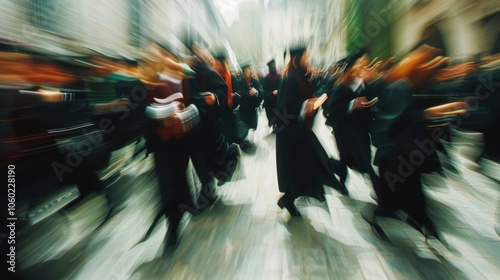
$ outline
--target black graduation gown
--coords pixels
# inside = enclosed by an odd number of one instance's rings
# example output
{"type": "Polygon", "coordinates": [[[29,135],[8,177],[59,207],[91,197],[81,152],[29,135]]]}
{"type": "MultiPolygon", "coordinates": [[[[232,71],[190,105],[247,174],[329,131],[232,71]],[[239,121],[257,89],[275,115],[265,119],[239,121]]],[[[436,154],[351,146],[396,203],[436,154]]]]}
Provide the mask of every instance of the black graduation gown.
{"type": "Polygon", "coordinates": [[[278,119],[276,131],[276,155],[279,190],[284,193],[292,199],[302,196],[310,196],[324,202],[324,192],[323,185],[339,188],[340,186],[329,163],[329,158],[324,149],[312,130],[308,128],[299,116],[302,105],[305,100],[314,96],[307,97],[301,94],[298,83],[296,74],[290,71],[288,76],[282,78],[276,105],[276,108],[281,115],[278,119]]]}
{"type": "Polygon", "coordinates": [[[351,168],[357,170],[362,173],[368,173],[372,172],[371,159],[370,139],[368,131],[370,125],[371,117],[368,110],[349,112],[349,103],[359,96],[349,87],[341,85],[333,89],[335,91],[330,95],[331,101],[327,121],[327,125],[332,126],[340,156],[342,162],[351,168]]]}
{"type": "MultiPolygon", "coordinates": [[[[408,85],[407,81],[403,79],[386,86],[378,95],[380,101],[372,109],[372,113],[375,119],[374,124],[377,132],[374,136],[377,147],[376,159],[380,173],[379,188],[375,190],[379,199],[378,203],[382,213],[388,213],[401,208],[420,224],[426,224],[430,222],[425,209],[425,199],[421,184],[421,175],[426,168],[426,162],[430,151],[424,151],[419,143],[427,143],[430,139],[425,128],[425,122],[423,118],[423,110],[413,98],[413,91],[408,85]]],[[[430,147],[428,143],[424,146],[430,147]]]]}
{"type": "Polygon", "coordinates": [[[260,83],[255,79],[251,78],[249,86],[243,77],[239,84],[240,88],[241,102],[239,111],[240,111],[241,120],[247,125],[249,129],[256,129],[258,122],[258,114],[257,109],[262,101],[264,97],[263,90],[260,83]],[[250,88],[254,87],[258,92],[258,94],[251,96],[249,93],[250,88]]]}
{"type": "Polygon", "coordinates": [[[268,120],[268,124],[270,127],[275,123],[277,118],[273,112],[274,107],[275,109],[277,97],[273,93],[274,90],[278,90],[280,85],[281,79],[281,75],[277,74],[275,78],[269,74],[262,79],[262,85],[264,93],[264,106],[266,114],[268,120]]]}
{"type": "Polygon", "coordinates": [[[469,78],[474,91],[470,91],[468,95],[473,97],[470,102],[472,108],[469,115],[463,116],[461,124],[455,123],[461,128],[469,129],[483,133],[483,138],[484,146],[482,155],[487,158],[496,162],[500,162],[500,134],[499,130],[500,126],[500,93],[499,89],[500,79],[500,70],[493,70],[495,71],[482,72],[469,78]]]}
{"type": "Polygon", "coordinates": [[[232,98],[233,107],[231,108],[227,107],[227,109],[223,110],[222,113],[223,128],[222,129],[228,143],[241,143],[248,134],[248,128],[246,124],[242,122],[239,113],[239,108],[241,101],[241,97],[239,93],[240,92],[239,81],[233,74],[231,74],[232,86],[231,92],[236,94],[232,98]]]}
{"type": "MultiPolygon", "coordinates": [[[[144,136],[148,148],[148,152],[154,152],[155,170],[158,177],[161,200],[164,213],[170,220],[171,225],[178,225],[185,211],[193,211],[195,207],[191,196],[186,174],[189,158],[189,135],[181,138],[173,138],[163,142],[157,132],[156,122],[151,120],[146,123],[144,131],[144,136]]],[[[182,92],[184,96],[184,103],[186,107],[193,103],[196,106],[200,114],[200,118],[204,120],[206,112],[205,105],[202,98],[194,94],[190,97],[181,83],[169,83],[170,94],[177,92],[182,92]]],[[[155,92],[152,91],[147,94],[152,96],[148,96],[150,100],[154,97],[163,98],[167,96],[154,96],[155,92]]]]}
{"type": "Polygon", "coordinates": [[[229,145],[223,133],[223,123],[221,119],[222,114],[225,110],[229,110],[227,103],[227,86],[223,78],[219,76],[216,72],[205,63],[199,62],[192,68],[196,73],[195,77],[184,81],[184,90],[189,97],[187,99],[195,105],[200,112],[201,123],[190,131],[189,136],[190,155],[200,180],[204,186],[210,183],[215,174],[224,171],[228,157],[229,145]],[[211,106],[207,105],[204,100],[203,92],[212,92],[217,98],[216,103],[211,106]]]}
{"type": "Polygon", "coordinates": [[[241,101],[241,96],[240,92],[241,92],[239,85],[239,81],[236,76],[232,75],[232,79],[233,87],[235,95],[233,98],[233,112],[232,110],[233,118],[233,139],[232,137],[233,142],[238,144],[242,143],[247,136],[249,131],[248,127],[241,119],[240,111],[241,101]]]}
{"type": "Polygon", "coordinates": [[[421,176],[425,158],[423,152],[417,156],[416,153],[420,153],[419,147],[415,143],[418,141],[424,141],[427,139],[424,127],[423,114],[423,109],[410,106],[404,112],[392,121],[389,127],[388,134],[393,140],[393,145],[387,150],[380,155],[379,169],[380,177],[379,188],[376,190],[382,212],[391,212],[398,209],[402,209],[407,213],[418,223],[423,225],[429,223],[429,219],[426,213],[425,200],[421,183],[421,176]]]}

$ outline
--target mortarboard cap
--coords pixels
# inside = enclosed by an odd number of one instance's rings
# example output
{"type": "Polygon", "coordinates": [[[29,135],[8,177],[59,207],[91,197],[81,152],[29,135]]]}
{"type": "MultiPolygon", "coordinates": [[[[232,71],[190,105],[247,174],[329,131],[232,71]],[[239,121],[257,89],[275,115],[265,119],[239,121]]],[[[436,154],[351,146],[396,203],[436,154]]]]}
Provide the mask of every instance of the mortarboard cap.
{"type": "Polygon", "coordinates": [[[213,53],[213,57],[217,60],[224,62],[227,61],[227,56],[225,52],[221,50],[219,51],[217,51],[213,53]]]}
{"type": "Polygon", "coordinates": [[[305,51],[307,48],[307,46],[303,45],[299,46],[296,46],[290,49],[290,56],[293,57],[297,55],[301,56],[305,51]]]}
{"type": "Polygon", "coordinates": [[[248,69],[251,65],[250,61],[245,61],[241,63],[240,64],[240,68],[243,69],[248,67],[248,69]]]}
{"type": "Polygon", "coordinates": [[[367,49],[368,48],[363,47],[363,48],[356,50],[356,51],[349,54],[347,56],[335,63],[336,66],[345,66],[344,71],[346,71],[353,67],[358,59],[362,57],[365,54],[369,53],[367,49]]]}
{"type": "Polygon", "coordinates": [[[189,50],[192,54],[194,49],[193,48],[194,44],[197,44],[205,46],[207,45],[205,41],[201,35],[193,28],[188,28],[185,32],[181,38],[181,41],[188,50],[189,50]]]}
{"type": "Polygon", "coordinates": [[[293,57],[297,55],[301,56],[307,48],[307,41],[304,39],[303,39],[295,41],[292,45],[291,43],[289,51],[290,53],[290,57],[293,57]]]}
{"type": "Polygon", "coordinates": [[[273,59],[268,62],[267,63],[268,66],[271,66],[272,64],[276,64],[276,61],[273,59]]]}

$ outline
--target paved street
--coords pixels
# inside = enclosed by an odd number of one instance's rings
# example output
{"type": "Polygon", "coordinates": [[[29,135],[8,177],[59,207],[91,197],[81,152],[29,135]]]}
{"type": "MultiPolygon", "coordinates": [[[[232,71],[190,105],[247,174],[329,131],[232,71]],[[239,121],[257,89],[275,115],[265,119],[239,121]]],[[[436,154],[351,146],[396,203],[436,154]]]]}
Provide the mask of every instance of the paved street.
{"type": "MultiPolygon", "coordinates": [[[[445,177],[437,174],[425,175],[424,184],[430,214],[443,237],[443,243],[431,238],[426,242],[423,236],[405,223],[389,219],[378,219],[393,244],[385,243],[361,217],[360,213],[367,205],[376,203],[370,196],[370,181],[358,173],[350,171],[347,185],[351,197],[344,197],[332,189],[327,189],[327,201],[323,203],[310,199],[298,199],[297,205],[304,218],[291,218],[287,212],[279,209],[276,203],[280,196],[277,183],[274,146],[275,137],[265,125],[265,117],[261,111],[257,136],[260,145],[255,155],[243,155],[238,180],[219,187],[220,201],[197,217],[187,215],[181,228],[180,242],[175,252],[163,255],[163,240],[168,224],[162,219],[148,240],[136,246],[152,222],[158,210],[159,197],[151,159],[138,159],[124,168],[120,179],[109,187],[114,199],[121,202],[114,215],[103,224],[107,211],[104,196],[96,195],[68,210],[56,213],[48,219],[19,233],[18,239],[23,241],[23,246],[19,253],[19,263],[27,279],[475,279],[500,279],[500,238],[495,231],[495,219],[499,214],[499,183],[471,169],[470,165],[462,156],[472,146],[449,146],[451,157],[459,172],[445,177]]],[[[314,129],[327,150],[334,157],[338,157],[333,138],[319,115],[314,129]]],[[[195,183],[197,178],[189,174],[195,183]]]]}

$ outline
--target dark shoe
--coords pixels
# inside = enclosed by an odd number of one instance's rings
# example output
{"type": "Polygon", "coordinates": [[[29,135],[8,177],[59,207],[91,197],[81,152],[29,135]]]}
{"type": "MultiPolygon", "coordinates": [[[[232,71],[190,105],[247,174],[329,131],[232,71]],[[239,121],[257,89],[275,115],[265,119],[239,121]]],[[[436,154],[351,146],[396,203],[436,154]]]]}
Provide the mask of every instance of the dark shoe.
{"type": "Polygon", "coordinates": [[[241,144],[240,142],[240,147],[241,149],[244,153],[252,155],[255,154],[256,150],[257,150],[257,146],[254,144],[246,140],[244,140],[241,144]]]}
{"type": "Polygon", "coordinates": [[[333,182],[333,188],[340,192],[341,194],[345,196],[349,196],[349,192],[347,188],[344,183],[338,182],[335,178],[335,182],[333,182]]]}
{"type": "Polygon", "coordinates": [[[272,129],[271,133],[275,133],[274,134],[278,132],[278,126],[279,125],[276,124],[272,125],[271,129],[272,129]]]}
{"type": "Polygon", "coordinates": [[[198,199],[197,206],[198,210],[207,208],[214,204],[216,201],[218,197],[217,195],[212,197],[208,197],[200,195],[198,199]]]}
{"type": "Polygon", "coordinates": [[[440,240],[440,237],[434,224],[430,219],[429,217],[425,217],[423,222],[418,222],[410,216],[408,215],[406,222],[411,226],[423,234],[426,240],[426,241],[431,237],[437,238],[435,239],[440,240]]]}
{"type": "Polygon", "coordinates": [[[340,183],[341,187],[340,191],[343,196],[349,196],[349,192],[347,188],[344,183],[340,183]]]}
{"type": "Polygon", "coordinates": [[[167,230],[166,237],[165,236],[166,240],[165,247],[167,248],[176,246],[178,241],[178,232],[179,224],[178,222],[176,223],[170,223],[170,224],[167,230]]]}
{"type": "Polygon", "coordinates": [[[430,238],[434,238],[438,240],[441,240],[441,238],[437,230],[434,225],[434,224],[430,223],[432,224],[426,224],[423,229],[424,237],[425,235],[426,240],[430,238]]]}
{"type": "Polygon", "coordinates": [[[218,197],[218,195],[214,194],[213,195],[209,194],[210,195],[205,195],[203,191],[199,196],[198,198],[197,205],[197,210],[198,214],[199,214],[211,206],[217,201],[218,197]]]}
{"type": "Polygon", "coordinates": [[[177,233],[173,231],[175,230],[170,230],[170,227],[168,231],[167,230],[166,241],[166,246],[168,247],[175,246],[177,244],[178,238],[177,233]]]}
{"type": "Polygon", "coordinates": [[[227,159],[224,164],[222,170],[218,172],[219,176],[216,177],[218,181],[217,185],[220,186],[224,185],[226,182],[231,181],[235,171],[236,171],[237,167],[240,163],[240,160],[241,154],[239,146],[235,144],[232,144],[229,148],[227,156],[227,159]]]}
{"type": "Polygon", "coordinates": [[[347,177],[348,172],[347,167],[342,161],[331,158],[329,159],[330,167],[332,168],[333,172],[339,176],[339,181],[343,184],[345,184],[347,177]]]}
{"type": "Polygon", "coordinates": [[[170,236],[169,237],[169,233],[167,233],[166,240],[164,247],[163,256],[167,256],[170,255],[174,253],[178,245],[177,234],[170,236]]]}
{"type": "Polygon", "coordinates": [[[240,147],[237,144],[233,143],[232,143],[229,148],[228,155],[229,156],[231,156],[240,157],[241,155],[240,147]]]}
{"type": "Polygon", "coordinates": [[[200,214],[200,211],[199,211],[197,206],[193,205],[195,204],[191,202],[192,203],[184,203],[180,205],[181,209],[181,211],[186,211],[191,214],[191,215],[196,216],[200,214]]]}
{"type": "Polygon", "coordinates": [[[159,221],[165,214],[165,209],[161,209],[163,210],[159,211],[152,223],[143,237],[137,244],[139,244],[146,241],[150,236],[153,232],[156,226],[159,221]]]}
{"type": "Polygon", "coordinates": [[[286,196],[282,196],[279,200],[277,204],[281,209],[286,208],[292,216],[296,217],[300,217],[301,215],[297,208],[296,207],[293,202],[289,201],[284,197],[286,196]]]}
{"type": "Polygon", "coordinates": [[[239,144],[239,145],[242,151],[246,153],[246,151],[250,148],[251,144],[248,140],[244,140],[240,143],[239,144]]]}
{"type": "Polygon", "coordinates": [[[410,216],[408,216],[406,220],[406,223],[415,229],[423,234],[424,234],[422,225],[415,220],[410,216]]]}
{"type": "Polygon", "coordinates": [[[374,232],[383,240],[389,243],[391,243],[390,239],[389,238],[383,229],[378,225],[376,220],[376,216],[380,216],[376,214],[376,207],[373,211],[370,207],[369,209],[364,209],[361,213],[362,218],[367,222],[368,222],[374,232]]]}

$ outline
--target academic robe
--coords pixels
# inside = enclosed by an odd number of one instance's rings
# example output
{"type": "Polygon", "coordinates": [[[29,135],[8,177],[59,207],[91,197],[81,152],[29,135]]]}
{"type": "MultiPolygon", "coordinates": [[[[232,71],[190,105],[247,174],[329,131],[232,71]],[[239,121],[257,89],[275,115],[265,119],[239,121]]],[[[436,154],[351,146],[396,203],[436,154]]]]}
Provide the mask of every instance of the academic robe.
{"type": "Polygon", "coordinates": [[[229,144],[223,132],[223,127],[222,116],[223,112],[229,110],[227,102],[227,85],[222,77],[205,63],[198,61],[192,68],[196,73],[195,77],[184,81],[184,90],[189,93],[192,102],[196,102],[197,108],[201,108],[200,114],[201,120],[200,125],[195,127],[190,133],[189,137],[190,141],[191,157],[193,164],[202,183],[205,186],[211,182],[212,178],[221,172],[229,172],[227,168],[229,160],[235,160],[228,157],[229,148],[229,144]],[[203,92],[212,92],[217,98],[215,105],[207,105],[204,100],[203,92]]]}
{"type": "Polygon", "coordinates": [[[266,114],[268,121],[268,126],[273,126],[276,121],[277,117],[272,110],[275,108],[276,104],[277,97],[273,93],[274,90],[278,90],[280,85],[281,79],[281,75],[279,74],[274,75],[268,74],[262,80],[262,85],[264,93],[264,106],[266,114]]]}
{"type": "Polygon", "coordinates": [[[425,159],[426,161],[425,153],[417,143],[422,143],[429,140],[425,127],[425,122],[423,116],[423,109],[413,103],[411,91],[404,90],[405,86],[403,80],[401,84],[395,83],[394,89],[387,93],[389,103],[392,103],[382,115],[386,122],[387,128],[387,138],[392,140],[390,145],[377,152],[379,159],[379,167],[380,179],[377,194],[382,212],[391,212],[398,209],[401,209],[410,215],[415,221],[421,225],[428,225],[432,224],[427,215],[425,204],[425,197],[422,190],[421,179],[421,175],[426,168],[425,159]]]}
{"type": "Polygon", "coordinates": [[[330,106],[327,121],[327,125],[331,126],[335,137],[341,160],[344,163],[351,168],[357,170],[361,173],[370,173],[372,169],[371,164],[371,160],[370,137],[368,132],[371,120],[369,109],[365,109],[357,111],[350,110],[350,103],[356,98],[364,95],[364,92],[358,93],[353,91],[351,88],[344,85],[340,85],[332,90],[335,91],[330,94],[330,106]]]}
{"type": "Polygon", "coordinates": [[[232,89],[230,89],[230,92],[235,94],[232,98],[232,108],[228,108],[222,111],[223,128],[223,132],[225,136],[228,143],[241,143],[248,133],[248,128],[246,124],[241,121],[239,110],[241,99],[239,92],[240,92],[239,81],[232,73],[231,76],[231,81],[232,89]]]}
{"type": "Polygon", "coordinates": [[[256,129],[258,122],[258,114],[257,109],[262,101],[264,97],[263,89],[260,83],[256,79],[252,77],[249,85],[244,78],[241,79],[239,84],[240,88],[241,102],[239,111],[240,111],[241,120],[247,125],[249,129],[256,129]],[[249,91],[252,87],[256,89],[258,93],[252,96],[250,95],[249,91]]]}
{"type": "MultiPolygon", "coordinates": [[[[190,132],[183,137],[174,137],[166,140],[162,139],[162,135],[166,135],[165,130],[171,128],[161,128],[156,120],[149,120],[144,131],[148,153],[154,152],[155,170],[158,177],[159,187],[159,192],[161,196],[162,208],[166,217],[170,219],[170,224],[177,227],[185,211],[194,211],[195,208],[186,176],[186,172],[190,155],[190,132]]],[[[183,101],[185,108],[192,104],[197,107],[201,119],[206,119],[206,106],[203,100],[197,92],[187,90],[188,88],[183,86],[183,80],[172,81],[163,81],[167,85],[161,88],[158,86],[154,87],[152,86],[146,87],[147,91],[147,98],[150,103],[154,103],[154,98],[163,99],[177,92],[181,92],[184,96],[183,101]]]]}
{"type": "Polygon", "coordinates": [[[421,174],[427,171],[429,155],[434,152],[429,141],[434,141],[430,136],[423,113],[424,109],[413,99],[413,91],[406,79],[402,79],[383,87],[378,93],[379,102],[371,108],[377,133],[373,134],[377,148],[376,159],[380,175],[379,186],[376,190],[379,207],[379,214],[387,214],[393,211],[400,209],[409,214],[420,225],[432,226],[432,223],[426,213],[425,200],[421,183],[421,174]],[[424,146],[418,143],[425,143],[424,146]]]}
{"type": "Polygon", "coordinates": [[[289,71],[288,75],[283,77],[280,87],[276,105],[276,108],[281,115],[276,124],[276,151],[277,171],[279,190],[284,193],[292,199],[302,196],[310,196],[324,202],[324,192],[323,185],[325,185],[340,189],[340,185],[334,175],[333,169],[330,164],[330,160],[324,149],[312,130],[310,129],[299,115],[304,102],[308,99],[314,97],[311,91],[306,92],[299,87],[298,78],[302,75],[294,71],[289,71]]]}
{"type": "Polygon", "coordinates": [[[470,107],[475,108],[470,110],[470,115],[466,115],[461,119],[462,123],[459,128],[469,129],[483,133],[483,139],[484,145],[482,155],[488,159],[500,163],[500,134],[499,130],[500,126],[500,92],[499,88],[500,82],[500,70],[493,71],[487,71],[476,74],[469,78],[471,85],[475,91],[469,91],[468,96],[474,97],[470,101],[470,107]]]}

